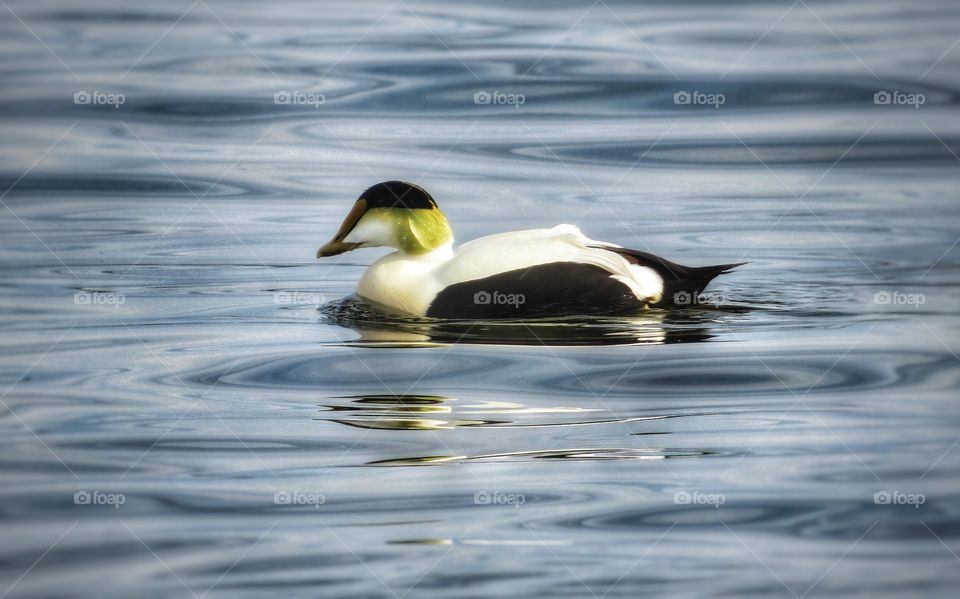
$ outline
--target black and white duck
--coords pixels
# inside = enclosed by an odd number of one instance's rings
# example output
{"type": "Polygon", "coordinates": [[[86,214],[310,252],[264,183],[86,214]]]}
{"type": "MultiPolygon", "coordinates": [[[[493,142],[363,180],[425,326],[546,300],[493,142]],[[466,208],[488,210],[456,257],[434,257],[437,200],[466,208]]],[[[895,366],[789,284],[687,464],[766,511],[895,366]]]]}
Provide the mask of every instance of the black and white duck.
{"type": "Polygon", "coordinates": [[[696,267],[679,265],[649,253],[587,238],[575,225],[561,224],[552,228],[515,231],[481,237],[455,248],[451,226],[431,195],[417,185],[399,181],[388,181],[372,186],[360,195],[332,240],[317,250],[317,258],[337,255],[361,247],[390,247],[397,250],[374,262],[361,277],[356,294],[376,306],[401,315],[472,319],[517,318],[599,314],[607,315],[623,314],[645,309],[691,303],[714,278],[743,263],[696,267]]]}

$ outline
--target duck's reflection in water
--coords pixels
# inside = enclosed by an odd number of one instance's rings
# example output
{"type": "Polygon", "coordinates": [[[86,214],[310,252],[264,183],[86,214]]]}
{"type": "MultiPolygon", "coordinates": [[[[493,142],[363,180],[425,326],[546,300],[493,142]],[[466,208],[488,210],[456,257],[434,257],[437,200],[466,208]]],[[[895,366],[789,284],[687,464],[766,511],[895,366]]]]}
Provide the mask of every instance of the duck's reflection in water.
{"type": "Polygon", "coordinates": [[[461,401],[453,397],[408,394],[404,395],[368,395],[343,397],[344,403],[328,404],[323,405],[325,417],[320,419],[360,428],[398,430],[442,430],[463,427],[485,427],[526,428],[564,426],[579,426],[667,419],[675,415],[642,416],[627,418],[596,418],[594,413],[605,411],[599,408],[556,406],[533,408],[514,402],[477,400],[461,401]]]}
{"type": "Polygon", "coordinates": [[[720,451],[710,449],[688,448],[619,448],[600,447],[596,448],[576,448],[536,451],[522,451],[476,455],[447,455],[419,456],[371,461],[366,465],[375,466],[431,466],[470,462],[526,462],[538,460],[592,461],[605,460],[659,460],[730,455],[720,451]]]}
{"type": "MultiPolygon", "coordinates": [[[[575,427],[647,421],[661,421],[700,414],[664,414],[614,418],[602,418],[603,409],[568,406],[531,407],[515,402],[475,400],[462,400],[452,397],[428,395],[363,395],[334,398],[322,407],[324,416],[319,419],[359,428],[398,431],[439,431],[470,427],[520,428],[549,427],[575,427]]],[[[371,461],[366,465],[389,466],[420,466],[467,462],[555,460],[591,461],[596,460],[656,460],[710,456],[721,454],[718,450],[706,448],[630,447],[571,447],[465,455],[443,454],[403,456],[371,461]]],[[[651,431],[635,435],[665,435],[667,431],[651,431]]]]}
{"type": "MultiPolygon", "coordinates": [[[[422,347],[438,344],[465,343],[469,344],[575,346],[660,344],[707,341],[714,337],[708,330],[717,320],[718,308],[671,310],[656,309],[624,316],[574,316],[545,319],[478,321],[402,317],[383,313],[354,297],[323,305],[321,312],[330,323],[352,329],[361,336],[351,344],[363,346],[399,346],[422,347]]],[[[738,308],[724,308],[724,312],[742,310],[738,308]]]]}
{"type": "Polygon", "coordinates": [[[454,417],[452,403],[456,399],[447,397],[423,395],[369,395],[343,398],[349,401],[349,405],[324,405],[334,415],[324,419],[350,426],[372,429],[407,430],[439,430],[471,426],[509,424],[509,420],[466,419],[454,417]]]}

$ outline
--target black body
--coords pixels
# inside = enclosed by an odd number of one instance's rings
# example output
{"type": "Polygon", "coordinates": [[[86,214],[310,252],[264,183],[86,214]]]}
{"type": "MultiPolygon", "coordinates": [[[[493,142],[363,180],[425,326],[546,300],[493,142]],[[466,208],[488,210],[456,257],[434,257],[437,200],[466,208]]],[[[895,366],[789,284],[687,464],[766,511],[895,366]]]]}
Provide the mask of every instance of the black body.
{"type": "Polygon", "coordinates": [[[643,308],[695,304],[696,298],[713,278],[739,265],[731,264],[701,267],[686,267],[640,251],[603,246],[598,248],[618,253],[632,263],[652,268],[664,280],[664,291],[659,302],[649,303],[638,299],[627,285],[611,277],[611,273],[597,266],[572,262],[556,262],[503,272],[489,277],[462,282],[449,286],[436,295],[427,312],[427,317],[473,319],[498,319],[601,314],[610,315],[634,312],[643,308]]]}

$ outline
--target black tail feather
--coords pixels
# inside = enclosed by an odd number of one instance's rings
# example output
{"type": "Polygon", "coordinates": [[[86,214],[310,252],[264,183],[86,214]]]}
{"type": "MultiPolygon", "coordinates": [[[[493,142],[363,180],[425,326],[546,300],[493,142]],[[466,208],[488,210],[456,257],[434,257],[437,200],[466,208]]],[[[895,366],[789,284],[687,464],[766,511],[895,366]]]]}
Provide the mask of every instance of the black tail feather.
{"type": "Polygon", "coordinates": [[[710,282],[716,277],[746,263],[742,262],[701,267],[688,267],[683,276],[672,281],[665,278],[665,287],[661,304],[689,304],[697,302],[696,296],[700,295],[710,282]]]}
{"type": "Polygon", "coordinates": [[[689,305],[697,302],[696,298],[714,278],[746,263],[744,262],[698,267],[685,266],[672,262],[650,253],[624,248],[604,246],[592,246],[618,253],[632,263],[653,269],[664,280],[664,291],[661,301],[656,305],[689,305]]]}

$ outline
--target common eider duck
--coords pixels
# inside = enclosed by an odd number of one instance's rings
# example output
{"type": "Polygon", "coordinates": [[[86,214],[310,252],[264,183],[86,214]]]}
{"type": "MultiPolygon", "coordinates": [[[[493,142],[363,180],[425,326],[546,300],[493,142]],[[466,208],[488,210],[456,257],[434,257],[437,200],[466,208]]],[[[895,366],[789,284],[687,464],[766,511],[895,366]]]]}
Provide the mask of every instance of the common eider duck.
{"type": "Polygon", "coordinates": [[[418,185],[399,181],[388,181],[372,186],[360,195],[333,238],[316,252],[317,258],[332,256],[363,247],[390,247],[397,250],[374,262],[361,277],[356,294],[370,304],[400,315],[463,319],[515,319],[577,315],[616,315],[652,308],[693,303],[712,279],[743,263],[696,267],[682,266],[649,253],[589,239],[575,225],[563,224],[547,229],[532,229],[488,235],[453,248],[452,228],[432,196],[418,185]]]}

